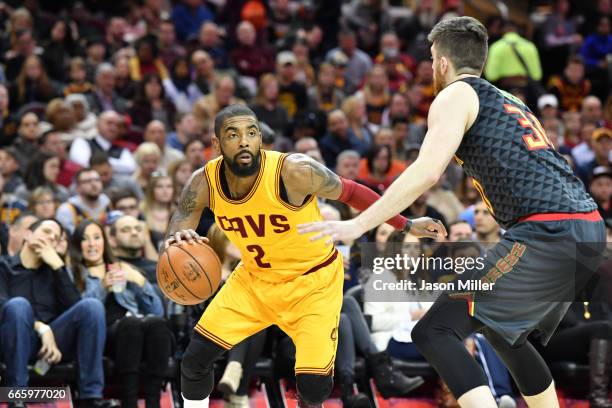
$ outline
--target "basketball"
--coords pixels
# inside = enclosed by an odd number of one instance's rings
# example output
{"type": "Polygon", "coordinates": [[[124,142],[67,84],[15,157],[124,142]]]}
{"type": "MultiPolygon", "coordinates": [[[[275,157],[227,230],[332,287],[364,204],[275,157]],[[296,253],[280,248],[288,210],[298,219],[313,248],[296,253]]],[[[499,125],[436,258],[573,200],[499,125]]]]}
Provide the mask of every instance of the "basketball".
{"type": "Polygon", "coordinates": [[[171,244],[161,255],[156,269],[158,284],[165,296],[174,302],[183,305],[195,305],[201,303],[209,298],[215,293],[219,286],[221,278],[221,263],[216,253],[209,245],[199,243],[181,245],[171,244]]]}

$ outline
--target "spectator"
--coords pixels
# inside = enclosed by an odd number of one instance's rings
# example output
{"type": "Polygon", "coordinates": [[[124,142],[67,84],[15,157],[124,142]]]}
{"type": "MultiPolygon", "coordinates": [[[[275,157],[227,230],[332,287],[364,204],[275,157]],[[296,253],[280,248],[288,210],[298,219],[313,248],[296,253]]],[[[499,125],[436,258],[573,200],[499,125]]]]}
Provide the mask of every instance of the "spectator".
{"type": "MultiPolygon", "coordinates": [[[[375,134],[372,146],[377,145],[385,145],[389,147],[391,152],[391,166],[387,173],[388,177],[393,178],[397,177],[400,174],[406,169],[406,165],[397,159],[396,143],[392,129],[386,128],[382,128],[375,134]]],[[[366,179],[368,171],[367,165],[367,161],[364,157],[360,164],[360,179],[366,179]]]]}
{"type": "Polygon", "coordinates": [[[67,188],[57,183],[57,181],[60,171],[60,159],[55,153],[42,150],[33,154],[24,174],[24,183],[20,187],[16,189],[15,194],[24,201],[28,201],[33,190],[38,187],[46,187],[53,192],[54,198],[57,202],[65,202],[69,197],[69,193],[67,188]]]}
{"type": "Polygon", "coordinates": [[[374,135],[367,123],[366,108],[365,102],[363,98],[358,96],[351,96],[346,98],[342,104],[342,110],[345,114],[349,122],[349,125],[357,137],[365,146],[370,147],[372,143],[374,135]]]}
{"type": "Polygon", "coordinates": [[[54,197],[54,191],[44,185],[40,187],[36,187],[31,193],[28,200],[28,206],[27,210],[32,214],[39,219],[54,218],[57,208],[58,202],[54,197]]]}
{"type": "Polygon", "coordinates": [[[91,139],[95,137],[97,133],[97,116],[92,112],[90,110],[89,104],[86,96],[78,93],[67,95],[66,100],[71,106],[74,112],[76,124],[75,125],[75,132],[77,132],[83,137],[87,139],[91,139]]]}
{"type": "Polygon", "coordinates": [[[255,102],[251,107],[260,121],[265,123],[271,127],[277,133],[282,134],[286,134],[289,123],[289,118],[286,109],[279,103],[279,84],[277,78],[272,74],[267,73],[261,76],[257,93],[255,97],[255,102]]]}
{"type": "Polygon", "coordinates": [[[427,191],[419,197],[405,210],[401,214],[408,218],[416,218],[424,216],[439,220],[445,225],[447,225],[447,221],[443,214],[438,211],[438,210],[427,203],[431,193],[427,191]]]}
{"type": "Polygon", "coordinates": [[[68,85],[65,87],[63,92],[65,97],[72,94],[88,94],[92,92],[94,88],[92,83],[87,80],[86,61],[81,57],[74,57],[69,61],[68,74],[68,85]]]}
{"type": "MultiPolygon", "coordinates": [[[[216,78],[213,92],[199,99],[196,103],[196,105],[202,105],[204,110],[212,117],[213,117],[222,109],[230,105],[237,104],[246,104],[243,100],[236,97],[235,94],[236,87],[234,79],[228,75],[221,75],[216,78]]],[[[194,115],[196,112],[197,106],[194,106],[194,115]]]]}
{"type": "MultiPolygon", "coordinates": [[[[578,168],[590,162],[594,159],[594,153],[591,147],[591,142],[593,133],[596,128],[595,124],[591,123],[587,123],[583,122],[582,127],[580,133],[580,138],[581,142],[571,150],[571,155],[573,160],[575,164],[574,168],[578,168]]],[[[584,115],[581,116],[584,118],[584,115]]]]}
{"type": "Polygon", "coordinates": [[[216,23],[212,21],[207,21],[200,27],[199,36],[199,41],[200,49],[208,53],[214,62],[214,65],[220,69],[226,69],[230,68],[230,62],[228,53],[225,47],[224,47],[220,38],[220,30],[216,23]]]}
{"type": "Polygon", "coordinates": [[[457,220],[450,223],[448,229],[448,241],[451,242],[468,241],[473,239],[474,232],[471,226],[467,221],[461,220],[457,220]]]}
{"type": "Polygon", "coordinates": [[[451,223],[457,220],[464,209],[464,207],[454,193],[454,192],[446,188],[447,180],[446,174],[443,174],[435,185],[430,190],[427,204],[438,210],[443,215],[447,222],[451,223]]]}
{"type": "Polygon", "coordinates": [[[145,363],[146,371],[143,376],[143,391],[146,408],[159,408],[159,403],[161,387],[171,353],[172,343],[172,335],[167,323],[163,318],[163,306],[154,288],[140,272],[125,262],[117,262],[110,248],[109,242],[101,225],[91,220],[85,220],[78,225],[71,239],[70,258],[76,285],[86,299],[93,299],[98,303],[102,302],[106,311],[107,343],[107,353],[111,355],[115,361],[122,407],[129,408],[137,408],[141,362],[145,363]]]}
{"type": "Polygon", "coordinates": [[[306,41],[299,36],[293,43],[291,50],[296,57],[297,62],[296,65],[296,81],[303,83],[308,87],[310,87],[314,84],[315,76],[314,67],[311,65],[308,50],[308,46],[306,41]]]}
{"type": "Polygon", "coordinates": [[[276,63],[277,69],[277,75],[279,82],[279,102],[285,109],[290,118],[293,118],[295,114],[307,108],[309,103],[308,99],[307,90],[304,84],[296,81],[296,70],[297,60],[292,51],[283,51],[277,55],[276,63]]]}
{"type": "Polygon", "coordinates": [[[86,69],[87,75],[86,77],[88,81],[93,82],[96,76],[96,70],[100,64],[104,63],[105,59],[106,51],[106,44],[103,38],[97,35],[93,35],[87,39],[86,48],[86,69]]]}
{"type": "MultiPolygon", "coordinates": [[[[22,56],[27,56],[34,52],[35,43],[25,44],[20,42],[20,37],[24,31],[28,33],[30,42],[32,40],[31,31],[34,25],[31,13],[27,8],[23,7],[14,10],[3,10],[3,14],[10,14],[6,11],[12,11],[7,22],[7,30],[2,33],[2,43],[0,48],[2,52],[7,51],[3,57],[4,61],[13,58],[17,55],[22,56]]],[[[24,59],[21,59],[13,74],[7,80],[13,80],[16,76],[24,59]]]]}
{"type": "Polygon", "coordinates": [[[68,155],[66,142],[61,137],[60,133],[51,130],[44,133],[39,140],[39,145],[40,149],[52,152],[58,156],[60,160],[60,170],[57,179],[57,183],[65,187],[69,187],[73,180],[74,176],[81,166],[67,158],[68,155]]]}
{"type": "Polygon", "coordinates": [[[171,126],[174,122],[174,118],[176,110],[172,102],[166,98],[163,86],[159,77],[155,74],[150,74],[145,77],[138,87],[133,107],[130,110],[130,115],[133,121],[134,125],[144,127],[154,119],[160,121],[167,126],[171,126]]]}
{"type": "Polygon", "coordinates": [[[346,116],[342,111],[337,109],[329,113],[328,118],[328,132],[320,141],[320,147],[323,158],[326,164],[330,168],[335,168],[337,155],[346,149],[356,150],[361,153],[365,151],[365,146],[357,137],[349,126],[346,116]]]}
{"type": "Polygon", "coordinates": [[[46,121],[42,125],[46,127],[50,125],[52,129],[60,133],[63,139],[68,142],[72,142],[77,137],[81,136],[81,134],[75,126],[76,122],[76,116],[72,107],[73,106],[63,99],[55,98],[48,103],[45,113],[46,121]]]}
{"type": "Polygon", "coordinates": [[[139,39],[135,47],[136,51],[136,55],[129,60],[130,78],[134,81],[138,82],[142,81],[146,82],[148,76],[156,76],[164,80],[168,78],[169,74],[167,68],[159,56],[159,51],[157,43],[157,38],[153,35],[147,35],[140,39],[139,39]]]}
{"type": "Polygon", "coordinates": [[[599,96],[603,98],[609,94],[609,80],[607,77],[610,63],[607,58],[612,52],[612,35],[610,32],[610,14],[600,16],[597,25],[596,32],[588,36],[585,40],[581,50],[581,53],[585,61],[588,74],[594,78],[594,88],[599,96]]]}
{"type": "Polygon", "coordinates": [[[238,44],[231,52],[231,59],[239,74],[256,81],[262,74],[270,72],[274,70],[274,52],[266,46],[260,44],[256,44],[256,30],[252,23],[248,21],[243,21],[237,26],[236,33],[238,44]]]}
{"type": "Polygon", "coordinates": [[[77,138],[72,144],[69,156],[72,161],[84,167],[89,166],[89,161],[93,153],[100,151],[106,152],[114,172],[119,175],[131,175],[136,169],[136,164],[132,155],[128,149],[113,144],[119,135],[119,127],[121,119],[120,115],[114,111],[103,112],[99,117],[98,122],[98,133],[93,139],[77,138]]]}
{"type": "Polygon", "coordinates": [[[578,167],[576,171],[577,175],[581,178],[586,185],[588,185],[591,176],[595,168],[600,166],[611,167],[610,159],[612,148],[612,130],[605,128],[599,128],[592,133],[591,144],[594,154],[594,159],[587,163],[578,167]]]}
{"type": "Polygon", "coordinates": [[[64,355],[76,355],[78,371],[78,388],[81,405],[95,407],[100,405],[104,383],[102,357],[106,332],[104,324],[104,307],[100,301],[93,299],[82,299],[63,261],[54,248],[59,242],[63,228],[53,219],[43,219],[31,225],[19,254],[0,261],[0,284],[1,330],[3,334],[2,349],[7,368],[5,384],[14,387],[25,387],[29,384],[27,362],[37,355],[51,364],[59,363],[64,355]],[[36,334],[40,339],[41,349],[36,351],[38,340],[36,334]]]}
{"type": "MultiPolygon", "coordinates": [[[[323,111],[327,113],[335,109],[339,109],[345,97],[341,90],[335,87],[335,70],[334,66],[328,63],[322,63],[319,68],[317,77],[317,81],[315,85],[309,88],[308,92],[308,96],[312,106],[312,109],[323,111]]],[[[344,113],[349,116],[347,112],[344,113]]]]}
{"type": "Polygon", "coordinates": [[[46,73],[39,57],[35,55],[31,55],[25,59],[18,76],[10,88],[10,104],[11,110],[16,110],[29,103],[44,103],[49,101],[58,95],[58,91],[46,73]]]}
{"type": "Polygon", "coordinates": [[[128,46],[127,42],[125,40],[127,29],[127,23],[125,18],[121,16],[112,16],[107,24],[106,31],[105,42],[108,48],[108,54],[113,55],[119,50],[128,46]]]}
{"type": "Polygon", "coordinates": [[[195,73],[194,77],[194,81],[198,88],[201,94],[206,95],[210,94],[214,88],[217,77],[215,69],[215,64],[213,60],[207,52],[200,50],[196,50],[191,57],[191,63],[194,68],[195,73]]]}
{"type": "Polygon", "coordinates": [[[131,78],[131,72],[130,61],[133,57],[130,55],[123,55],[119,53],[115,55],[114,61],[115,75],[114,90],[119,97],[129,101],[128,106],[136,95],[138,87],[140,81],[136,81],[131,78]]]}
{"type": "Polygon", "coordinates": [[[387,32],[382,35],[380,42],[380,52],[376,57],[374,62],[385,67],[387,75],[389,79],[389,90],[393,93],[406,91],[408,83],[412,78],[412,73],[416,68],[416,63],[413,57],[407,54],[401,53],[400,41],[396,33],[392,32],[387,32]]]}
{"type": "Polygon", "coordinates": [[[170,218],[174,209],[173,205],[174,199],[173,181],[170,177],[163,174],[153,174],[145,191],[145,198],[142,204],[141,208],[155,248],[159,248],[163,242],[170,218]]]}
{"type": "Polygon", "coordinates": [[[182,152],[166,144],[166,128],[162,122],[158,120],[153,120],[148,123],[145,129],[144,138],[145,142],[152,142],[156,144],[160,150],[161,155],[159,167],[165,169],[172,163],[181,160],[185,157],[182,152]]]}
{"type": "Polygon", "coordinates": [[[579,47],[583,40],[581,35],[577,33],[577,23],[575,18],[570,16],[570,4],[569,0],[556,0],[554,3],[554,12],[549,15],[544,25],[542,34],[544,41],[543,53],[542,58],[545,72],[553,72],[565,62],[572,51],[579,47]]]}
{"type": "Polygon", "coordinates": [[[339,32],[338,39],[339,47],[333,49],[328,52],[326,59],[331,59],[336,51],[342,51],[348,59],[344,77],[347,88],[347,93],[352,93],[359,87],[372,66],[371,58],[364,52],[357,48],[357,39],[354,32],[348,29],[344,29],[339,32]]]}
{"type": "Polygon", "coordinates": [[[591,95],[584,98],[582,105],[582,118],[583,124],[592,124],[597,127],[604,126],[602,106],[600,99],[595,96],[591,95]]]}
{"type": "Polygon", "coordinates": [[[110,201],[108,197],[103,192],[101,179],[98,173],[94,170],[90,168],[83,168],[76,173],[75,178],[77,195],[69,198],[67,202],[62,203],[57,210],[56,217],[65,229],[71,233],[82,220],[93,220],[102,223],[106,220],[110,201]]]}
{"type": "Polygon", "coordinates": [[[189,113],[194,102],[202,95],[197,85],[191,78],[189,63],[188,57],[177,57],[172,66],[169,80],[162,81],[165,92],[168,98],[174,105],[179,113],[189,113]]]}
{"type": "Polygon", "coordinates": [[[158,54],[164,66],[169,67],[174,66],[175,62],[178,58],[185,58],[187,54],[185,48],[176,41],[176,33],[174,23],[170,20],[163,20],[156,26],[159,27],[158,35],[159,39],[158,46],[159,47],[158,54]]]}
{"type": "Polygon", "coordinates": [[[37,45],[31,28],[16,30],[15,32],[10,50],[5,55],[5,70],[6,80],[13,81],[18,77],[23,68],[26,59],[32,56],[40,55],[42,51],[37,45]]]}
{"type": "Polygon", "coordinates": [[[548,84],[549,92],[553,93],[561,103],[561,109],[564,111],[579,111],[582,105],[583,99],[590,93],[591,87],[590,81],[584,77],[584,64],[581,58],[577,56],[571,56],[564,70],[562,75],[555,75],[550,78],[548,84]]]}
{"type": "Polygon", "coordinates": [[[18,156],[17,158],[21,169],[25,169],[31,158],[39,150],[38,142],[41,135],[40,130],[40,122],[38,116],[32,112],[26,112],[20,118],[18,130],[18,137],[13,144],[13,146],[18,156]]]}
{"type": "Polygon", "coordinates": [[[98,115],[106,111],[116,111],[122,113],[126,111],[128,106],[127,101],[119,96],[115,91],[116,72],[114,66],[108,63],[101,63],[96,67],[95,86],[94,92],[89,97],[89,105],[93,112],[98,115]]]}
{"type": "Polygon", "coordinates": [[[153,142],[145,142],[140,144],[134,155],[136,161],[138,165],[138,168],[134,176],[134,179],[140,187],[143,192],[147,187],[153,174],[161,168],[161,162],[162,154],[157,144],[153,142]]]}
{"type": "Polygon", "coordinates": [[[589,191],[598,206],[598,210],[604,220],[612,217],[612,207],[611,203],[612,193],[612,171],[610,167],[600,166],[593,169],[589,181],[589,191]]]}
{"type": "Polygon", "coordinates": [[[186,159],[192,164],[193,168],[197,170],[201,167],[206,163],[205,156],[205,147],[202,141],[198,139],[194,139],[189,142],[185,145],[184,151],[186,159]]]}
{"type": "Polygon", "coordinates": [[[389,171],[391,168],[391,149],[386,145],[373,145],[366,154],[365,159],[367,163],[368,172],[362,179],[363,183],[367,185],[371,188],[382,193],[386,190],[393,181],[394,178],[389,176],[389,171]]]}
{"type": "Polygon", "coordinates": [[[487,249],[495,245],[500,239],[501,233],[501,229],[491,214],[491,213],[483,201],[480,201],[474,205],[474,216],[476,240],[487,249]]]}
{"type": "Polygon", "coordinates": [[[168,134],[166,142],[167,145],[182,152],[186,144],[190,141],[198,137],[200,130],[195,117],[190,113],[178,113],[176,116],[174,125],[175,131],[168,134]]]}
{"type": "Polygon", "coordinates": [[[128,176],[115,175],[107,154],[103,152],[97,152],[92,155],[88,166],[99,173],[103,188],[103,192],[108,195],[111,191],[119,189],[125,189],[130,191],[140,199],[144,196],[142,188],[138,184],[138,183],[128,176]]]}
{"type": "Polygon", "coordinates": [[[194,170],[193,166],[191,162],[185,158],[186,159],[181,160],[171,163],[168,167],[168,173],[172,179],[173,183],[173,187],[175,194],[174,200],[175,204],[177,204],[184,187],[187,183],[194,170]]]}
{"type": "Polygon", "coordinates": [[[173,8],[172,15],[172,20],[174,23],[177,37],[180,42],[185,42],[191,34],[197,34],[197,33],[203,23],[214,20],[214,15],[202,0],[185,0],[173,8]]]}
{"type": "Polygon", "coordinates": [[[43,63],[50,78],[61,83],[66,83],[66,69],[70,59],[70,55],[75,52],[73,41],[73,36],[69,29],[70,20],[59,19],[54,22],[48,35],[48,40],[43,43],[44,51],[42,57],[43,63]]]}
{"type": "Polygon", "coordinates": [[[31,226],[40,219],[36,216],[27,212],[21,212],[8,227],[8,236],[6,242],[2,242],[2,248],[1,256],[15,256],[22,249],[25,238],[31,226]]]}
{"type": "Polygon", "coordinates": [[[0,147],[12,144],[17,134],[17,121],[15,115],[9,109],[9,93],[7,87],[3,84],[0,83],[0,147]]]}
{"type": "Polygon", "coordinates": [[[369,72],[362,92],[366,105],[366,109],[368,122],[375,132],[382,124],[383,113],[389,104],[390,98],[388,83],[388,79],[385,68],[381,65],[374,65],[369,72]]]}
{"type": "MultiPolygon", "coordinates": [[[[129,264],[144,272],[145,277],[155,288],[159,296],[163,296],[157,285],[157,278],[156,273],[157,261],[159,257],[157,251],[153,246],[149,238],[150,237],[144,222],[131,215],[121,214],[110,224],[109,233],[109,241],[113,252],[119,260],[129,264]]],[[[160,298],[163,304],[163,297],[160,298]]]]}
{"type": "Polygon", "coordinates": [[[10,146],[0,150],[0,172],[3,177],[4,182],[2,191],[6,193],[14,193],[19,186],[23,183],[19,170],[20,166],[19,159],[19,153],[14,147],[10,146]]]}

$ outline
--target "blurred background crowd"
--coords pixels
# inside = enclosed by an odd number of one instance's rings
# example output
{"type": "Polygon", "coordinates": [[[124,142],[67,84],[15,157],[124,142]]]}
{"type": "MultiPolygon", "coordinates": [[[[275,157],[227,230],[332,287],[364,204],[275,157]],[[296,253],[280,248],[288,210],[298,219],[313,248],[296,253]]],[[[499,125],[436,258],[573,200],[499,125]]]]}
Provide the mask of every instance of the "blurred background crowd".
{"type": "MultiPolygon", "coordinates": [[[[543,129],[591,193],[612,232],[612,66],[611,1],[529,0],[325,0],[133,0],[110,2],[95,0],[46,2],[29,0],[0,2],[0,166],[0,327],[4,385],[26,385],[29,361],[33,365],[42,346],[42,360],[53,363],[75,361],[80,372],[75,387],[82,405],[104,406],[104,356],[113,362],[122,405],[132,408],[141,395],[149,408],[159,407],[159,393],[166,380],[179,387],[168,367],[179,360],[194,321],[204,306],[184,309],[165,300],[156,286],[155,267],[159,247],[180,194],[191,173],[218,155],[211,143],[215,113],[229,104],[248,104],[262,123],[263,148],[309,155],[344,177],[367,185],[381,194],[416,158],[427,128],[427,111],[433,99],[433,75],[427,33],[441,19],[461,15],[477,16],[489,30],[489,56],[482,76],[523,100],[538,117],[543,129]]],[[[412,389],[423,380],[406,366],[400,379],[399,361],[423,361],[410,342],[410,328],[429,306],[418,302],[364,303],[359,291],[369,274],[360,267],[358,242],[376,242],[382,254],[387,241],[412,243],[413,250],[432,254],[437,247],[382,227],[356,242],[338,242],[345,256],[345,297],[336,371],[344,405],[353,406],[368,390],[352,386],[358,382],[354,361],[362,358],[385,396],[412,389]]],[[[612,407],[608,398],[610,362],[612,358],[612,319],[607,302],[594,302],[595,290],[582,295],[564,322],[566,330],[543,352],[547,360],[585,364],[588,397],[594,407],[612,407]]],[[[462,241],[461,253],[478,253],[502,234],[471,180],[453,162],[440,182],[403,212],[408,217],[428,216],[442,220],[450,231],[449,241],[462,241]]],[[[254,336],[229,358],[221,385],[228,406],[248,406],[249,385],[260,355],[291,360],[291,342],[276,332],[254,336]]],[[[228,275],[240,256],[214,225],[213,214],[205,210],[197,232],[210,237],[228,275]]],[[[506,384],[496,391],[501,406],[514,407],[512,380],[503,367],[490,370],[493,382],[506,384]]],[[[356,214],[340,202],[320,203],[326,219],[348,219],[356,214]]],[[[456,404],[443,384],[435,387],[435,403],[442,407],[456,404]]],[[[483,339],[475,337],[467,346],[484,361],[489,352],[483,339]]]]}

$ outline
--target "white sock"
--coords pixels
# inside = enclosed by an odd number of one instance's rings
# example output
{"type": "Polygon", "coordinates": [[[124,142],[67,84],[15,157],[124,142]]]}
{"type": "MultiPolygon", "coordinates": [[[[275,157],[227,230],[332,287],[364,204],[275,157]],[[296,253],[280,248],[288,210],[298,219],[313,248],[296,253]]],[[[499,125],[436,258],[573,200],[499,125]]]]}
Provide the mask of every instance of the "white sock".
{"type": "Polygon", "coordinates": [[[206,398],[202,400],[192,400],[186,399],[181,393],[183,400],[184,404],[184,408],[208,408],[209,406],[209,397],[206,398]]]}

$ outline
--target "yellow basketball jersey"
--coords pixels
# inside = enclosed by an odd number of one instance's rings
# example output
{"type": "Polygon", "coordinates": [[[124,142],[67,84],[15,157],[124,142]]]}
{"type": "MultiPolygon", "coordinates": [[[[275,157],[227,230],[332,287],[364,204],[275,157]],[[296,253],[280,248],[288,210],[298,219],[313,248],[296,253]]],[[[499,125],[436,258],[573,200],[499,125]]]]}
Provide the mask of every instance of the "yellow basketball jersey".
{"type": "Polygon", "coordinates": [[[214,212],[217,225],[224,231],[229,240],[241,250],[243,267],[250,273],[265,281],[276,282],[287,281],[325,266],[332,262],[338,255],[334,247],[323,240],[311,242],[308,235],[299,235],[297,229],[298,224],[322,220],[315,195],[311,196],[300,206],[294,206],[282,199],[280,193],[281,171],[283,163],[287,155],[278,152],[261,150],[261,166],[256,181],[248,194],[239,200],[232,199],[225,194],[222,186],[223,158],[219,157],[207,163],[205,169],[210,195],[210,208],[214,212]]]}

